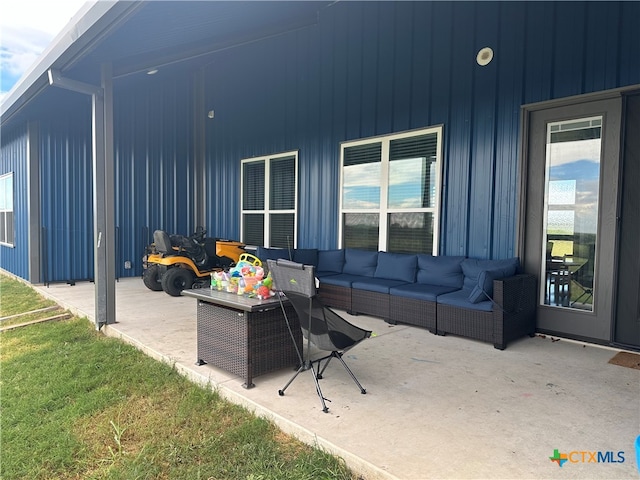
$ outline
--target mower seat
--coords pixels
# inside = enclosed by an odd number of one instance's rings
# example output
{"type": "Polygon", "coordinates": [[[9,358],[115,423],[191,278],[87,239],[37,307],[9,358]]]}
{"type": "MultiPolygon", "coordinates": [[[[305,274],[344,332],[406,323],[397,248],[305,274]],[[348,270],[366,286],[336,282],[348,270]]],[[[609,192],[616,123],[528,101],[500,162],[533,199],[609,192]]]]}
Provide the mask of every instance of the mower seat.
{"type": "Polygon", "coordinates": [[[155,246],[157,251],[163,254],[168,254],[172,252],[172,245],[170,237],[165,231],[159,230],[155,230],[153,236],[155,246]]]}

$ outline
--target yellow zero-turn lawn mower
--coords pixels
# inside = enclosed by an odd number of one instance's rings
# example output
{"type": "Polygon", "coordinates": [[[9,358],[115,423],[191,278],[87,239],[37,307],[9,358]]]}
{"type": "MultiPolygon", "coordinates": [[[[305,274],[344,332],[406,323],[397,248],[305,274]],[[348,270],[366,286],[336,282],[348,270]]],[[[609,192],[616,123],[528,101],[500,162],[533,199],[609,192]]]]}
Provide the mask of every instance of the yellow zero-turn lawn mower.
{"type": "Polygon", "coordinates": [[[246,255],[243,243],[224,239],[206,237],[206,230],[199,226],[193,235],[187,237],[180,235],[168,235],[165,231],[157,230],[153,234],[154,243],[147,248],[145,266],[142,277],[145,286],[151,290],[158,291],[163,290],[171,296],[181,296],[181,290],[201,287],[210,285],[210,273],[233,267],[239,260],[241,255],[246,255]]]}

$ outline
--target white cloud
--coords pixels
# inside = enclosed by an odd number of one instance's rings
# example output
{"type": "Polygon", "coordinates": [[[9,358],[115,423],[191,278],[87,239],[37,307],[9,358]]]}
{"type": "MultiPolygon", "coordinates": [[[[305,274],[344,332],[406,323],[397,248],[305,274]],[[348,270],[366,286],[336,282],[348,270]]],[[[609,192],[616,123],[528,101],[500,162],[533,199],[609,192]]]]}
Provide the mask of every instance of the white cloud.
{"type": "Polygon", "coordinates": [[[60,32],[85,2],[87,0],[60,0],[56,1],[48,0],[3,0],[0,10],[0,26],[4,28],[5,26],[10,25],[19,28],[26,27],[46,33],[52,38],[60,32]]]}
{"type": "Polygon", "coordinates": [[[1,53],[3,71],[13,75],[20,75],[37,59],[39,55],[47,46],[53,37],[45,32],[27,27],[18,28],[11,26],[2,28],[2,40],[1,53]]]}
{"type": "Polygon", "coordinates": [[[22,75],[36,60],[58,33],[60,33],[85,2],[85,0],[64,0],[60,1],[44,0],[3,0],[0,5],[0,95],[8,91],[22,75]]]}

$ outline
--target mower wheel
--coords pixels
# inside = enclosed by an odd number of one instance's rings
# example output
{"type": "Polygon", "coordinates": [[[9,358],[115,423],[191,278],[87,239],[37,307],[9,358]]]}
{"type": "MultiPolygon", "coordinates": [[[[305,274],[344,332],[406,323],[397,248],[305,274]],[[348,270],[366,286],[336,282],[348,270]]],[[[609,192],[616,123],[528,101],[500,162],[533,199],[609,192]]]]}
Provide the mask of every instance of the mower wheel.
{"type": "Polygon", "coordinates": [[[194,276],[192,272],[186,268],[174,267],[168,270],[162,277],[162,289],[168,294],[172,296],[180,296],[182,290],[191,288],[194,280],[194,276]]]}
{"type": "Polygon", "coordinates": [[[160,266],[154,264],[150,264],[143,272],[142,278],[145,286],[149,289],[153,291],[163,291],[161,280],[160,266]]]}

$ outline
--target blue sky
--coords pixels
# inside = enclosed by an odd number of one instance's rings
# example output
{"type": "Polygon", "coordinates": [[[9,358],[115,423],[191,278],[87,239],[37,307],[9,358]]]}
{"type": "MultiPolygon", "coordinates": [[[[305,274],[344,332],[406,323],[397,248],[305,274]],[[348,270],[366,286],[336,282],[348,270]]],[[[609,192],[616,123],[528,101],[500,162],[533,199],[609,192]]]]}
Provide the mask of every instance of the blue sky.
{"type": "Polygon", "coordinates": [[[29,68],[70,20],[85,2],[85,0],[0,0],[0,98],[6,94],[29,68]]]}

